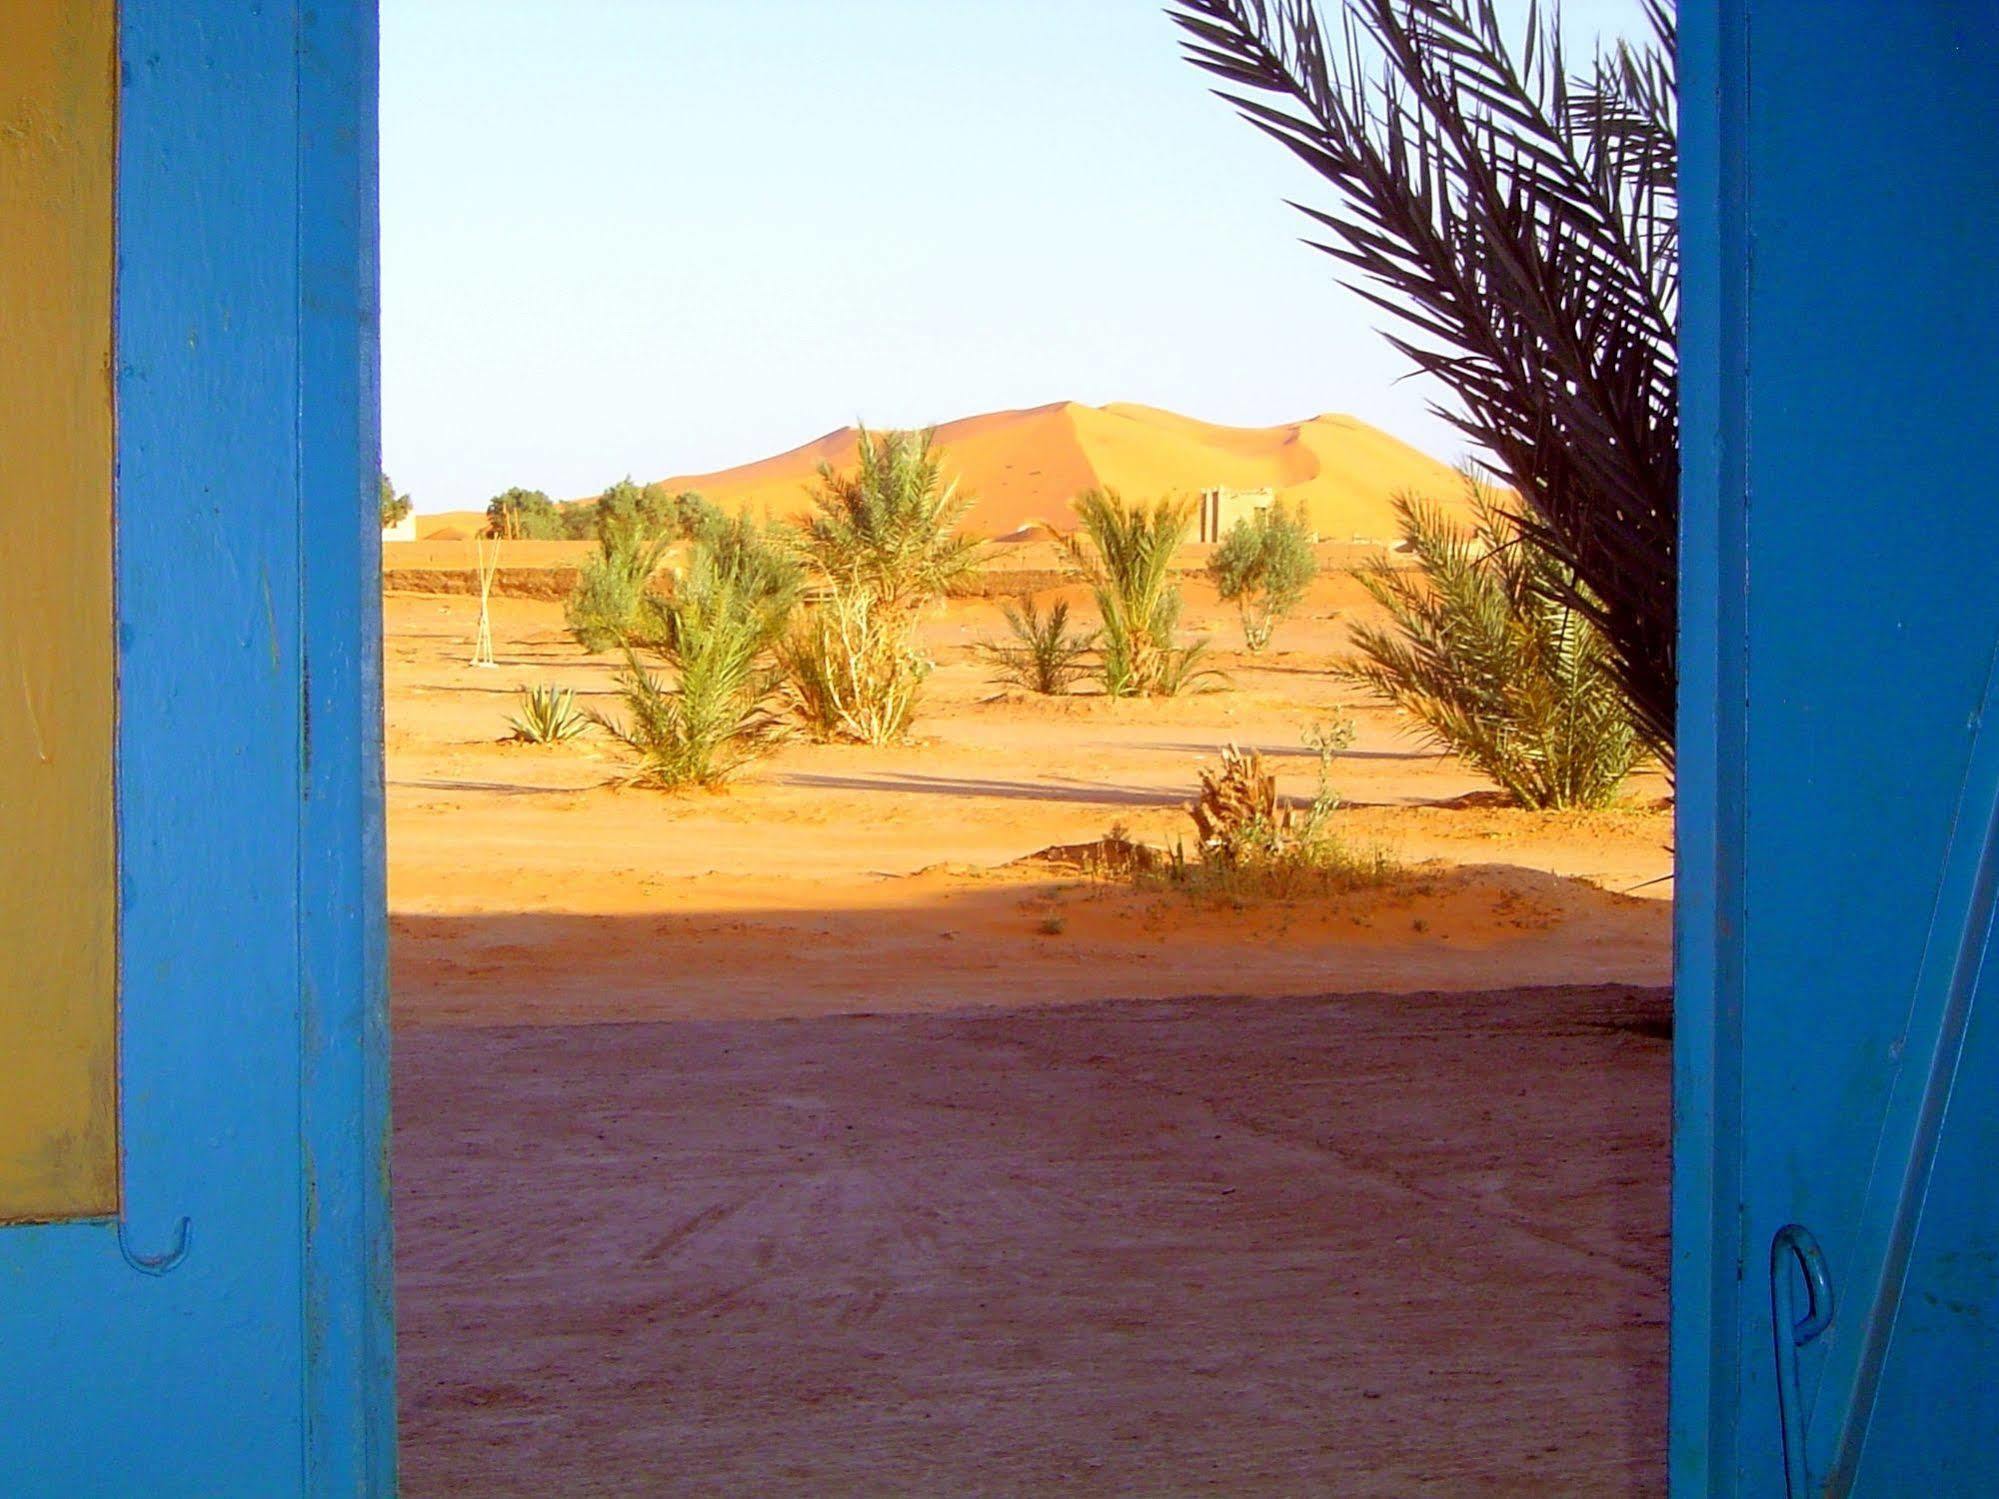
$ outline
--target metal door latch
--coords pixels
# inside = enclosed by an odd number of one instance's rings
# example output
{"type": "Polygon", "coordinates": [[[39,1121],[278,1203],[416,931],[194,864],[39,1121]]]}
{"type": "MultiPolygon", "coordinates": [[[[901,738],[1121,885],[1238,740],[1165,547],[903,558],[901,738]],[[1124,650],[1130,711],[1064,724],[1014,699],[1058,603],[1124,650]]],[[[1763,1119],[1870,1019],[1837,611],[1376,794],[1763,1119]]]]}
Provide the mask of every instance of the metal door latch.
{"type": "Polygon", "coordinates": [[[1802,1225],[1788,1224],[1776,1232],[1771,1245],[1770,1270],[1773,1327],[1787,1499],[1808,1499],[1811,1491],[1806,1435],[1807,1419],[1799,1377],[1799,1352],[1828,1330],[1834,1318],[1834,1299],[1825,1256],[1815,1236],[1802,1225]],[[1799,1306],[1799,1279],[1803,1279],[1804,1307],[1799,1306]]]}

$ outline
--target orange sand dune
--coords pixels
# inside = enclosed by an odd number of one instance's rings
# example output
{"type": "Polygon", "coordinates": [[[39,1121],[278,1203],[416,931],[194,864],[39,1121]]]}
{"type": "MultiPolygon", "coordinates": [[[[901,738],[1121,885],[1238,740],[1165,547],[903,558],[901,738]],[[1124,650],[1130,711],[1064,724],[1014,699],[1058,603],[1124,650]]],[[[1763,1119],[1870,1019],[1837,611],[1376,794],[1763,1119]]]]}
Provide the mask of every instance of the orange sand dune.
{"type": "MultiPolygon", "coordinates": [[[[1329,540],[1387,541],[1397,535],[1390,501],[1399,493],[1412,490],[1447,504],[1456,503],[1460,481],[1449,467],[1356,418],[1332,414],[1265,428],[1224,427],[1141,405],[1115,403],[1101,408],[1062,402],[1033,408],[985,414],[942,424],[936,431],[948,471],[976,498],[969,529],[992,537],[1037,521],[1067,526],[1074,495],[1093,486],[1113,487],[1131,498],[1194,494],[1207,487],[1273,488],[1285,502],[1304,502],[1311,525],[1329,540]]],[[[669,478],[671,487],[695,489],[727,508],[784,518],[802,512],[819,463],[842,468],[855,463],[856,430],[846,427],[793,450],[733,469],[669,478]]]]}

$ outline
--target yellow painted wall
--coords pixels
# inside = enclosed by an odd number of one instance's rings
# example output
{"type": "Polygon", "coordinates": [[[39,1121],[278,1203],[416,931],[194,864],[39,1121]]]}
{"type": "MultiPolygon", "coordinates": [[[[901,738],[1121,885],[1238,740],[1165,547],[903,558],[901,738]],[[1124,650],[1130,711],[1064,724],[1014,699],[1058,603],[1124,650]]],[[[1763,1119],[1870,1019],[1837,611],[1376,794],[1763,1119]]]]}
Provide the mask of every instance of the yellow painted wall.
{"type": "Polygon", "coordinates": [[[115,0],[5,0],[0,35],[0,907],[0,1222],[110,1214],[118,1207],[116,882],[114,802],[113,470],[112,309],[116,121],[115,0]]]}

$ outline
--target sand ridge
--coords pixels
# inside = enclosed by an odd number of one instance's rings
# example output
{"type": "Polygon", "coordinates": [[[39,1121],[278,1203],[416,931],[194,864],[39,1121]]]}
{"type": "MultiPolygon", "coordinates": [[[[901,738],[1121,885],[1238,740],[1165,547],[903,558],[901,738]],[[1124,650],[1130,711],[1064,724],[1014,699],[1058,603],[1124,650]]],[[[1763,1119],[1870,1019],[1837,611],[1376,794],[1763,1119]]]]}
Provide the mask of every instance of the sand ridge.
{"type": "MultiPolygon", "coordinates": [[[[1407,490],[1450,504],[1459,492],[1458,476],[1449,467],[1354,417],[1323,415],[1262,428],[1229,427],[1130,402],[1096,407],[1065,401],[1019,410],[984,414],[940,424],[935,435],[949,471],[977,500],[968,528],[993,536],[1036,522],[1068,525],[1070,499],[1090,487],[1109,487],[1136,498],[1195,493],[1206,487],[1273,488],[1286,503],[1303,503],[1314,528],[1333,540],[1387,540],[1395,537],[1392,497],[1407,490]]],[[[717,503],[778,516],[799,514],[818,463],[850,468],[858,445],[854,428],[843,428],[790,451],[740,468],[669,478],[671,487],[696,489],[717,503]]]]}
{"type": "MultiPolygon", "coordinates": [[[[1036,524],[1070,527],[1072,498],[1089,488],[1112,488],[1133,499],[1192,495],[1208,488],[1273,489],[1282,502],[1304,505],[1310,525],[1329,541],[1384,543],[1397,537],[1392,501],[1399,493],[1415,493],[1451,509],[1458,506],[1462,482],[1452,468],[1355,417],[1330,413],[1265,427],[1230,427],[1131,402],[1096,407],[1060,400],[1040,406],[975,415],[938,424],[936,436],[946,472],[975,502],[965,528],[976,536],[999,536],[1036,524]]],[[[820,463],[851,469],[857,458],[857,430],[849,425],[773,456],[712,472],[675,474],[660,481],[675,490],[694,489],[724,508],[770,518],[791,518],[805,512],[820,463]]],[[[469,535],[483,521],[480,512],[465,510],[419,515],[418,536],[469,535]]]]}

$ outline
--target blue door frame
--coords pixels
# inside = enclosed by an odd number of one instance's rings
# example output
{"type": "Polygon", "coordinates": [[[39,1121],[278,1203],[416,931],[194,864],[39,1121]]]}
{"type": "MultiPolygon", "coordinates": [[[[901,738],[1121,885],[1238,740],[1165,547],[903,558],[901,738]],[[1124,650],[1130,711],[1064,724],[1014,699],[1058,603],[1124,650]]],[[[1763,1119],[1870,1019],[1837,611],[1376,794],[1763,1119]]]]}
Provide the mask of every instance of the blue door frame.
{"type": "MultiPolygon", "coordinates": [[[[1999,1412],[1994,1277],[1999,1261],[1999,1054],[1985,960],[1999,888],[1998,506],[1985,497],[1999,398],[1999,10],[1984,0],[1706,0],[1682,6],[1685,452],[1671,1476],[1677,1494],[1988,1492],[1999,1412]]],[[[0,1228],[0,1471],[10,1494],[390,1494],[394,1478],[376,530],[375,15],[367,0],[121,0],[116,341],[122,1203],[118,1218],[0,1228]]]]}
{"type": "Polygon", "coordinates": [[[1724,0],[1681,8],[1684,503],[1670,1468],[1676,1495],[1984,1493],[1999,1487],[1992,1446],[1999,1419],[1999,1198],[1986,1176],[1999,1150],[1999,1043],[1982,989],[1999,871],[1999,677],[1999,508],[1988,495],[1999,405],[1999,9],[1985,0],[1724,0]]]}
{"type": "Polygon", "coordinates": [[[0,1228],[0,1492],[22,1496],[384,1494],[394,1491],[378,604],[375,13],[365,0],[122,0],[118,7],[114,366],[121,1210],[118,1217],[0,1228]]]}

